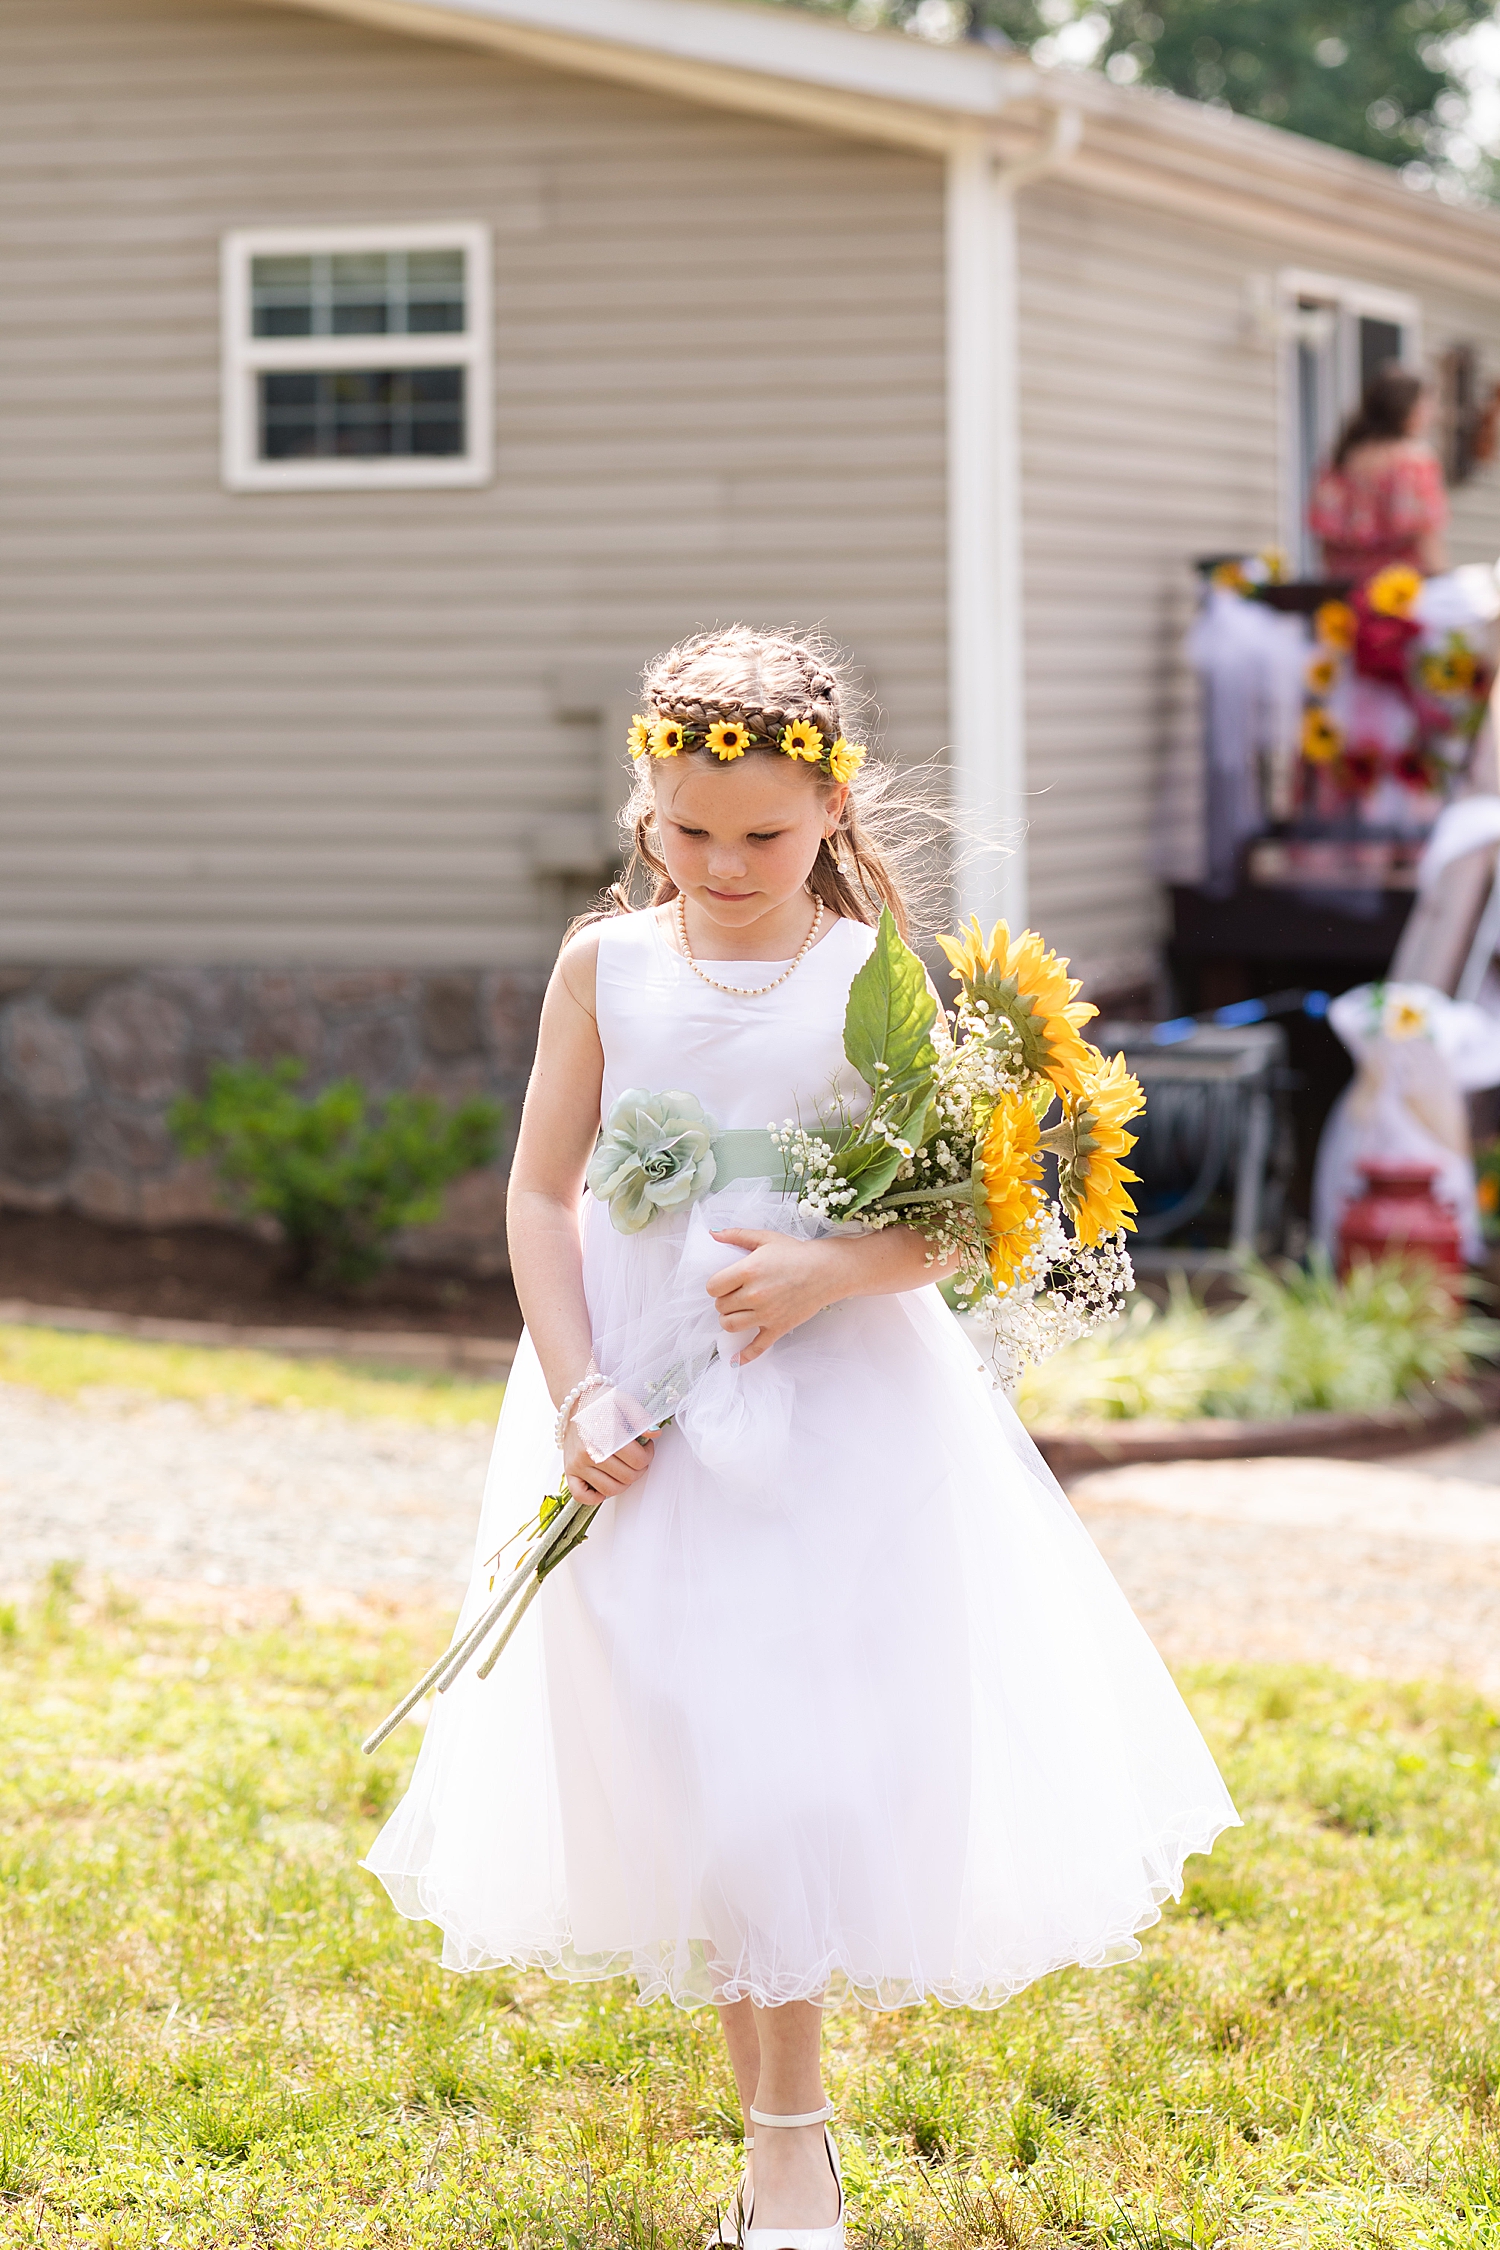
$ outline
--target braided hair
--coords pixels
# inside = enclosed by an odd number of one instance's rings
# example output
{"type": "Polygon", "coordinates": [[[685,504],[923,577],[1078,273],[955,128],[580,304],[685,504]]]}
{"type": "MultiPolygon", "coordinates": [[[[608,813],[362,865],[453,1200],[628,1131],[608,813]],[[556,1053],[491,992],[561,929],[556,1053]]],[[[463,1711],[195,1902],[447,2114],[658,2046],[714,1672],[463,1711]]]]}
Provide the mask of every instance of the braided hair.
{"type": "MultiPolygon", "coordinates": [[[[817,727],[826,745],[853,731],[856,694],[846,665],[818,639],[789,631],[764,631],[739,625],[690,637],[647,664],[642,681],[642,715],[649,721],[680,720],[698,735],[720,721],[742,723],[756,740],[750,754],[777,753],[784,728],[800,721],[817,727]]],[[[834,913],[871,926],[887,905],[905,937],[909,918],[900,883],[861,812],[882,794],[885,777],[866,766],[852,785],[832,836],[824,839],[808,879],[809,892],[834,913]]],[[[658,846],[652,759],[638,761],[635,785],[621,818],[631,854],[624,885],[613,894],[617,907],[629,907],[632,879],[642,870],[653,880],[655,906],[677,896],[658,846]]]]}

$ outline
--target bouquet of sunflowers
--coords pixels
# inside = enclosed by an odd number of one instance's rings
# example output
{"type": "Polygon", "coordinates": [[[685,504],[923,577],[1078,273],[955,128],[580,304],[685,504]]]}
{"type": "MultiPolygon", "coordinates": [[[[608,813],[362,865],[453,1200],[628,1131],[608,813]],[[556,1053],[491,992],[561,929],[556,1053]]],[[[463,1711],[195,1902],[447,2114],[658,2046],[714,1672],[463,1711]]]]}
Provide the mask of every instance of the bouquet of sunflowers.
{"type": "Polygon", "coordinates": [[[1081,987],[1032,931],[1013,939],[1004,921],[986,939],[976,919],[956,937],[939,937],[959,987],[956,1006],[943,1025],[921,961],[905,946],[886,911],[873,953],[851,984],[844,1038],[846,1056],[872,1093],[868,1111],[812,1130],[791,1121],[773,1130],[791,1188],[806,1208],[831,1221],[856,1220],[867,1229],[906,1224],[926,1236],[934,1263],[959,1259],[952,1295],[993,1332],[996,1379],[1010,1383],[1024,1366],[1117,1313],[1134,1280],[1124,1241],[1135,1209],[1123,1160],[1135,1143],[1125,1125],[1144,1108],[1144,1095],[1119,1054],[1109,1061],[1080,1034],[1097,1010],[1076,998],[1081,987]],[[1049,1194],[1042,1178],[1047,1154],[1056,1161],[1056,1194],[1049,1194]]]}

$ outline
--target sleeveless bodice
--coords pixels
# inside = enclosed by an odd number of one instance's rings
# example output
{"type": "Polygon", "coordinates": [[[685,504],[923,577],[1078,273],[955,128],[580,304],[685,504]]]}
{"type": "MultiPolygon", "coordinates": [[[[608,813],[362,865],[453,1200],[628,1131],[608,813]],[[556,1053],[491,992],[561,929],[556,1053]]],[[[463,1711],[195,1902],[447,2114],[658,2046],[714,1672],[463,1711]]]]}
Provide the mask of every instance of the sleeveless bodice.
{"type": "Polygon", "coordinates": [[[605,923],[600,929],[596,986],[597,1021],[604,1053],[603,1114],[628,1089],[684,1091],[696,1097],[719,1128],[762,1127],[794,1117],[810,1127],[838,1101],[858,1115],[869,1094],[844,1057],[842,1033],[849,984],[874,945],[874,930],[841,918],[784,983],[754,996],[748,988],[768,985],[788,967],[785,961],[712,962],[703,964],[716,981],[746,986],[746,995],[721,993],[698,977],[672,946],[655,912],[639,912],[605,923]]]}

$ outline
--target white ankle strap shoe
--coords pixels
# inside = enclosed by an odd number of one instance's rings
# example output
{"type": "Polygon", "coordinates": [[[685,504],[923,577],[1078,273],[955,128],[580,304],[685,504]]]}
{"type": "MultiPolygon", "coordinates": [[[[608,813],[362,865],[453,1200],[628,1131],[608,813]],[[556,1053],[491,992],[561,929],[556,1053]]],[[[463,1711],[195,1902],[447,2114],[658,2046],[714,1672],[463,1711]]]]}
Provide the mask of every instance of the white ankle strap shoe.
{"type": "Polygon", "coordinates": [[[828,2162],[838,2190],[839,2207],[837,2217],[833,2225],[814,2229],[778,2226],[758,2227],[754,2225],[753,2197],[739,2237],[741,2250],[845,2250],[845,2212],[840,2161],[837,2146],[826,2122],[834,2114],[831,2102],[815,2111],[793,2115],[774,2115],[750,2108],[751,2121],[758,2127],[798,2128],[823,2123],[828,2162]]]}

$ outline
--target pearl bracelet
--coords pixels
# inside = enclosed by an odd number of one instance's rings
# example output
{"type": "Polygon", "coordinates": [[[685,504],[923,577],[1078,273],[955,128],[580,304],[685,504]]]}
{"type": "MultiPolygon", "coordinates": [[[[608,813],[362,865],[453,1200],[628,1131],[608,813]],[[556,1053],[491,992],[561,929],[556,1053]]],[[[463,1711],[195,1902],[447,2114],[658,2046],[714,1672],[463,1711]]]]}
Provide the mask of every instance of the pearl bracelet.
{"type": "Polygon", "coordinates": [[[598,1370],[592,1370],[565,1395],[559,1406],[554,1427],[554,1442],[559,1451],[563,1448],[568,1424],[573,1409],[589,1389],[607,1385],[607,1380],[598,1370]]]}

